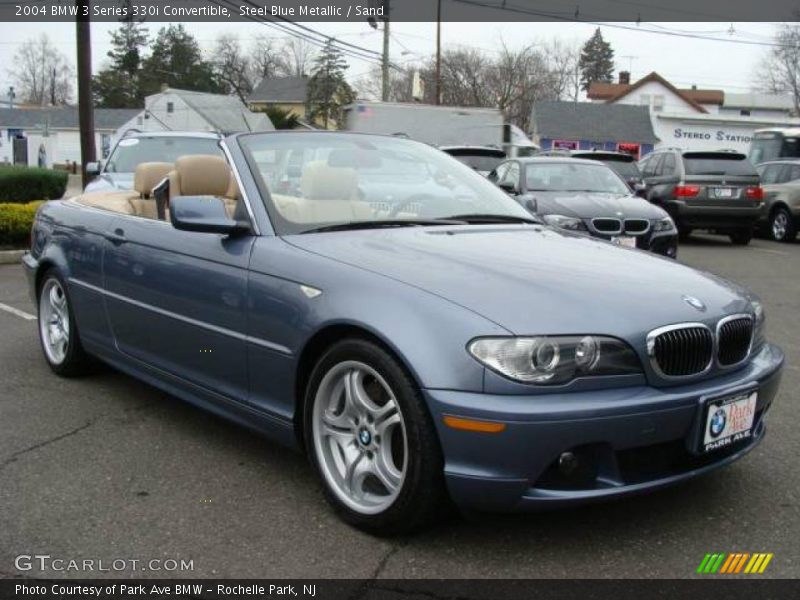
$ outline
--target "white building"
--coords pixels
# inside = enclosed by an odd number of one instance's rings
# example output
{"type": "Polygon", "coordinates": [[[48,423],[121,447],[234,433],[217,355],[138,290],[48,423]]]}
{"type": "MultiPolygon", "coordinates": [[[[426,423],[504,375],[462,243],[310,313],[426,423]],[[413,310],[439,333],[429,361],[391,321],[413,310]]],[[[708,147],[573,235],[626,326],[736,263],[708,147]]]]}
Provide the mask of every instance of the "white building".
{"type": "Polygon", "coordinates": [[[755,130],[771,126],[800,125],[800,119],[793,117],[794,105],[790,97],[754,93],[746,94],[733,94],[711,89],[679,89],[654,72],[631,84],[628,73],[622,71],[618,83],[593,83],[588,90],[588,98],[594,102],[645,106],[649,107],[654,132],[660,141],[655,147],[671,146],[694,150],[709,150],[732,149],[746,153],[755,130]]]}
{"type": "Polygon", "coordinates": [[[138,111],[129,120],[120,126],[115,137],[120,137],[129,131],[144,132],[169,131],[204,131],[221,133],[225,135],[238,132],[259,131],[267,131],[275,129],[266,114],[253,112],[235,97],[231,96],[190,91],[171,88],[164,88],[161,92],[145,97],[145,109],[138,111]]]}
{"type": "MultiPolygon", "coordinates": [[[[79,124],[77,107],[54,107],[52,108],[0,108],[0,163],[14,163],[35,166],[39,163],[40,148],[44,149],[44,162],[47,167],[81,161],[79,124]]],[[[95,141],[98,157],[104,157],[110,149],[111,139],[117,129],[134,116],[139,111],[128,109],[94,109],[95,127],[95,141]]]]}

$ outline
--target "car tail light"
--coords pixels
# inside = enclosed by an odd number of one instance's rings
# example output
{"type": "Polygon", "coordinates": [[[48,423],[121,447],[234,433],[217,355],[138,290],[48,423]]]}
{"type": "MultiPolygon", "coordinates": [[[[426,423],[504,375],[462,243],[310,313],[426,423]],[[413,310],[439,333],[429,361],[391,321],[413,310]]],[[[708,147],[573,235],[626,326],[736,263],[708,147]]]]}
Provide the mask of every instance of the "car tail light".
{"type": "Polygon", "coordinates": [[[745,192],[746,198],[758,201],[762,201],[764,198],[763,188],[760,186],[750,187],[746,188],[745,192]]]}
{"type": "Polygon", "coordinates": [[[679,185],[675,187],[674,195],[677,197],[696,197],[699,193],[701,187],[694,185],[679,185]]]}

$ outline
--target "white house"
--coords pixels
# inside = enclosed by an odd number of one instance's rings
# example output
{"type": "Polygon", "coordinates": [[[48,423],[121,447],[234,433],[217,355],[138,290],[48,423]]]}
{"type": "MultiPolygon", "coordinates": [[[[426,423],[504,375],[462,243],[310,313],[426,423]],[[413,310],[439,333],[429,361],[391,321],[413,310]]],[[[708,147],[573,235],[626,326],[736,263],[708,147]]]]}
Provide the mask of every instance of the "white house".
{"type": "MultiPolygon", "coordinates": [[[[39,163],[40,148],[44,149],[43,157],[46,166],[51,167],[55,164],[62,164],[81,161],[79,124],[77,107],[54,107],[50,108],[0,108],[0,163],[14,163],[35,166],[39,163]]],[[[96,145],[98,156],[105,157],[110,149],[111,139],[119,127],[132,118],[139,111],[128,109],[94,109],[96,145]]]]}
{"type": "Polygon", "coordinates": [[[227,134],[239,132],[274,130],[273,126],[266,114],[253,112],[233,96],[206,93],[183,90],[165,87],[161,92],[146,97],[144,110],[137,111],[133,116],[119,127],[115,139],[130,131],[146,132],[167,131],[206,131],[227,134]]]}
{"type": "Polygon", "coordinates": [[[618,83],[594,83],[589,87],[588,98],[594,102],[648,106],[654,131],[660,141],[655,147],[672,146],[695,150],[709,150],[732,149],[746,153],[755,130],[771,126],[799,125],[800,119],[793,117],[794,105],[790,97],[754,93],[748,94],[731,94],[721,90],[689,88],[679,89],[654,72],[631,84],[628,72],[621,72],[618,83]]]}

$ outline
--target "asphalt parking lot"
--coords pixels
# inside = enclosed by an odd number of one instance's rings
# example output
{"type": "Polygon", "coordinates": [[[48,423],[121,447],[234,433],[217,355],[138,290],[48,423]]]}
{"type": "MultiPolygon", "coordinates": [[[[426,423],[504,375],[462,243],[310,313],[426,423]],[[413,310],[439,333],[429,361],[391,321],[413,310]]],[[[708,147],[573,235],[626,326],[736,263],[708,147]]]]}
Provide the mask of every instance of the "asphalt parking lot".
{"type": "MultiPolygon", "coordinates": [[[[192,559],[194,571],[93,573],[89,576],[354,578],[459,577],[663,577],[691,577],[706,552],[769,552],[775,555],[763,577],[800,577],[800,409],[800,243],[782,245],[757,239],[748,247],[733,246],[723,237],[697,236],[680,247],[680,261],[735,280],[755,290],[766,301],[769,337],[783,347],[788,357],[781,392],[769,415],[767,439],[745,459],[708,477],[652,495],[571,510],[521,515],[478,515],[454,519],[418,536],[391,540],[376,539],[346,526],[331,513],[304,458],[108,368],[84,379],[62,380],[52,374],[41,357],[34,321],[0,309],[0,576],[86,577],[87,572],[16,571],[14,558],[21,554],[46,554],[67,559],[192,559]]],[[[32,313],[20,266],[0,266],[0,304],[32,313]]]]}

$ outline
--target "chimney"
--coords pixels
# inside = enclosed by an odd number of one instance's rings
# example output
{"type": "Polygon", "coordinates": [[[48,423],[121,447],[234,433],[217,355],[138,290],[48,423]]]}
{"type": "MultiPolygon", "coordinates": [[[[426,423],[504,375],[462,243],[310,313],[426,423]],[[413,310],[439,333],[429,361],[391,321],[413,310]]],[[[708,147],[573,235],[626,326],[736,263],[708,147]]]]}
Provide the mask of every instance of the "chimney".
{"type": "Polygon", "coordinates": [[[629,85],[630,83],[630,72],[628,71],[620,71],[619,74],[619,78],[618,80],[619,84],[625,85],[629,85]]]}

